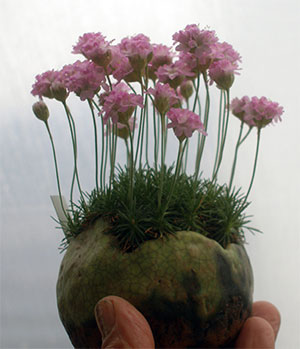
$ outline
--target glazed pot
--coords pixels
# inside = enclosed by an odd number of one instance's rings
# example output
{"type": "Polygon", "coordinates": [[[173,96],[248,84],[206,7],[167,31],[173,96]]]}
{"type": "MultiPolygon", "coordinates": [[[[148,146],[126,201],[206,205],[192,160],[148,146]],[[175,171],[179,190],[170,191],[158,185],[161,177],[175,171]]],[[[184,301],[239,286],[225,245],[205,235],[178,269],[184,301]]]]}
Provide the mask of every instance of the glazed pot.
{"type": "Polygon", "coordinates": [[[124,298],[135,306],[147,319],[153,332],[156,347],[181,348],[201,347],[206,348],[226,347],[235,339],[245,321],[251,313],[253,286],[253,278],[251,266],[243,245],[229,244],[225,250],[217,242],[192,231],[180,231],[173,235],[155,240],[149,240],[133,251],[125,253],[120,251],[113,236],[107,234],[108,225],[100,219],[88,229],[79,234],[69,245],[61,264],[57,285],[57,299],[60,318],[75,348],[101,348],[101,336],[94,317],[94,307],[101,298],[110,295],[116,295],[124,298]]]}

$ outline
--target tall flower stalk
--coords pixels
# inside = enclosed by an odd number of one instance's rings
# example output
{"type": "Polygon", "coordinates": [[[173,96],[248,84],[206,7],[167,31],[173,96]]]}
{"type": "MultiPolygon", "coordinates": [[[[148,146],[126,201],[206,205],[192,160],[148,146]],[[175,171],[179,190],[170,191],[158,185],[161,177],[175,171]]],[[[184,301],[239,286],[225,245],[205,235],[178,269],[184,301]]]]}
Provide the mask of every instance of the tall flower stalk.
{"type": "Polygon", "coordinates": [[[229,190],[231,190],[234,176],[235,172],[235,170],[237,162],[237,157],[239,148],[241,143],[241,139],[244,125],[244,122],[241,122],[239,135],[237,141],[235,149],[234,158],[232,166],[230,179],[229,184],[229,190]]]}
{"type": "Polygon", "coordinates": [[[72,207],[74,202],[73,198],[75,181],[76,180],[81,199],[84,203],[84,198],[79,178],[77,162],[77,140],[75,122],[73,117],[66,103],[66,101],[63,101],[63,105],[66,113],[69,126],[72,143],[73,151],[74,166],[72,179],[70,193],[70,202],[72,207]]]}
{"type": "Polygon", "coordinates": [[[216,165],[212,178],[213,181],[217,180],[218,172],[220,168],[222,162],[224,150],[225,148],[227,134],[228,130],[229,118],[230,115],[228,106],[229,102],[229,90],[227,90],[225,96],[225,98],[223,110],[223,118],[221,124],[221,128],[220,137],[218,140],[219,148],[217,152],[218,156],[217,157],[216,165]]]}
{"type": "Polygon", "coordinates": [[[96,189],[98,193],[99,191],[99,167],[98,148],[98,137],[97,124],[94,109],[92,101],[89,98],[88,100],[88,104],[91,111],[93,123],[94,133],[94,138],[95,156],[95,179],[96,189]]]}
{"type": "MultiPolygon", "coordinates": [[[[200,166],[205,144],[205,139],[207,138],[202,135],[199,139],[200,141],[198,142],[199,146],[197,150],[196,162],[195,171],[195,180],[197,180],[199,176],[200,166]]],[[[206,75],[203,75],[204,83],[205,83],[206,95],[205,109],[204,118],[204,128],[205,132],[207,131],[208,127],[209,114],[210,104],[210,98],[207,80],[206,75]]]]}
{"type": "Polygon", "coordinates": [[[64,205],[62,199],[62,194],[59,176],[59,173],[57,159],[54,141],[50,129],[48,122],[49,115],[49,111],[47,105],[42,101],[38,101],[40,102],[36,102],[33,106],[33,111],[37,118],[44,122],[47,131],[51,144],[54,162],[55,168],[57,187],[58,190],[61,207],[66,218],[69,216],[65,210],[64,205]]]}
{"type": "Polygon", "coordinates": [[[259,150],[260,141],[261,135],[261,128],[258,128],[257,133],[257,140],[255,156],[254,164],[251,178],[248,190],[245,197],[245,201],[247,201],[249,195],[252,188],[256,171],[258,158],[259,150]]]}
{"type": "MultiPolygon", "coordinates": [[[[51,70],[37,76],[31,93],[41,99],[34,106],[34,114],[45,122],[50,137],[53,153],[58,190],[63,211],[62,197],[55,148],[48,122],[49,113],[44,98],[55,99],[62,102],[67,116],[73,148],[74,166],[70,194],[71,211],[77,218],[73,203],[74,187],[77,181],[82,207],[86,215],[90,214],[88,204],[85,200],[79,179],[77,161],[78,149],[75,122],[66,99],[73,93],[82,101],[87,101],[93,122],[95,195],[100,201],[98,208],[103,204],[103,196],[107,194],[111,199],[115,188],[119,188],[123,165],[128,177],[124,191],[126,198],[121,204],[124,211],[116,213],[111,220],[127,217],[131,236],[144,236],[136,220],[135,214],[139,209],[136,205],[138,194],[139,176],[142,172],[146,182],[150,177],[156,181],[154,189],[156,202],[152,210],[161,214],[160,226],[167,227],[162,223],[169,206],[174,202],[177,182],[187,175],[188,153],[194,146],[190,139],[198,132],[198,143],[195,151],[192,198],[194,200],[202,176],[203,168],[207,167],[205,156],[206,137],[217,130],[217,137],[212,174],[207,187],[207,196],[215,187],[226,150],[226,141],[231,130],[231,114],[237,117],[241,123],[234,152],[229,181],[226,185],[229,200],[231,194],[235,196],[234,181],[238,160],[239,149],[248,137],[252,129],[257,128],[257,144],[254,163],[249,187],[244,198],[246,202],[253,187],[257,166],[262,128],[274,121],[281,120],[282,107],[264,97],[249,97],[235,98],[230,102],[231,88],[239,71],[240,55],[227,42],[220,42],[214,31],[201,29],[195,24],[187,26],[173,35],[174,44],[172,48],[159,44],[152,44],[147,36],[140,34],[122,39],[118,44],[108,40],[100,33],[87,33],[80,37],[72,52],[83,55],[85,60],[64,66],[60,71],[51,70]],[[211,89],[215,87],[220,90],[219,112],[216,118],[211,112],[212,96],[211,89]],[[173,145],[168,130],[172,129],[179,143],[176,159],[173,145]],[[249,126],[249,130],[243,135],[245,125],[249,126]],[[172,182],[167,182],[171,170],[172,182]],[[153,142],[153,153],[149,150],[153,142]],[[120,157],[124,152],[126,159],[120,157]]],[[[194,222],[190,226],[200,226],[194,222]]],[[[197,210],[201,203],[197,202],[197,210]]],[[[146,231],[155,229],[151,227],[146,231]]]]}

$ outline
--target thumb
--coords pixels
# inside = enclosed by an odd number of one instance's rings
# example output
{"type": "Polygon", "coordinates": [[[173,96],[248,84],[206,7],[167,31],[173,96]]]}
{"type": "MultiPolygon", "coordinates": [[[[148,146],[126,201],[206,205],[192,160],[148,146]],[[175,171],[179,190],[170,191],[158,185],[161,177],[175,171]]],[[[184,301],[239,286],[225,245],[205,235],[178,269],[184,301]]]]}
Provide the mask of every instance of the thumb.
{"type": "Polygon", "coordinates": [[[109,296],[100,300],[95,307],[95,316],[97,324],[102,336],[102,348],[154,348],[154,339],[149,324],[141,313],[132,305],[124,299],[116,296],[109,296]]]}

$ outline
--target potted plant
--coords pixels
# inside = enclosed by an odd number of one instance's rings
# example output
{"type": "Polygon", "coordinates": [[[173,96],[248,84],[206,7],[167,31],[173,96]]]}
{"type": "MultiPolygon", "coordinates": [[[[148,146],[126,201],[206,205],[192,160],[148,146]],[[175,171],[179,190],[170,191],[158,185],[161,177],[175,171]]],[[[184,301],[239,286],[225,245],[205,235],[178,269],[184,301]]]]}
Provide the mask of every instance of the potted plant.
{"type": "Polygon", "coordinates": [[[279,121],[283,108],[266,98],[246,97],[230,99],[230,89],[239,70],[240,55],[227,43],[219,41],[214,31],[201,29],[196,25],[190,25],[173,35],[175,49],[161,44],[152,44],[149,38],[142,34],[122,39],[118,45],[108,40],[100,33],[88,33],[81,36],[72,53],[82,54],[86,59],[64,66],[60,71],[52,70],[37,76],[31,93],[41,99],[33,105],[34,114],[44,122],[51,141],[59,195],[53,199],[64,234],[61,247],[65,254],[60,268],[57,285],[57,299],[60,318],[74,346],[78,348],[101,347],[101,338],[94,317],[94,308],[99,299],[112,294],[125,298],[142,312],[151,326],[157,347],[225,347],[234,340],[251,311],[253,287],[253,277],[250,263],[244,247],[245,231],[255,232],[245,211],[249,204],[248,197],[253,184],[262,129],[273,121],[279,121]],[[65,203],[60,184],[55,146],[48,121],[49,113],[44,97],[53,98],[61,102],[67,117],[72,144],[74,164],[69,203],[65,203]],[[83,192],[77,163],[78,157],[76,123],[69,105],[69,96],[72,91],[89,106],[93,126],[94,164],[91,168],[95,179],[95,189],[90,193],[83,192]],[[257,132],[257,143],[253,168],[247,192],[233,186],[239,150],[251,132],[257,132]],[[240,131],[238,135],[228,182],[217,183],[231,121],[231,113],[240,120],[240,131]],[[211,178],[204,178],[201,171],[209,125],[213,121],[216,131],[216,149],[211,178]],[[219,117],[210,117],[211,88],[220,90],[219,117]],[[190,174],[186,165],[192,161],[194,169],[190,174]],[[194,158],[189,161],[188,154],[192,150],[194,158]],[[75,190],[79,197],[78,203],[74,200],[75,190]]]}

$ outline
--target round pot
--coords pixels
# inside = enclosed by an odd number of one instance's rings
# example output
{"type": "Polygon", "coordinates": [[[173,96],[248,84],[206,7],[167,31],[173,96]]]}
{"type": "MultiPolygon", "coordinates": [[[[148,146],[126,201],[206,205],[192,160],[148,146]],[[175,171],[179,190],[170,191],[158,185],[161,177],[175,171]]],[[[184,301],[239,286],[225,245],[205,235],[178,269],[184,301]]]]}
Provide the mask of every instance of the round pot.
{"type": "Polygon", "coordinates": [[[253,278],[251,266],[244,247],[238,244],[231,244],[225,249],[216,242],[192,231],[180,231],[166,238],[147,241],[134,251],[126,253],[121,252],[112,236],[104,232],[108,227],[100,218],[93,226],[83,232],[71,241],[61,264],[57,285],[57,300],[60,317],[74,347],[79,348],[101,348],[101,336],[94,317],[94,307],[101,298],[110,295],[116,295],[124,298],[135,306],[147,319],[153,331],[156,347],[180,348],[197,347],[226,347],[235,339],[244,322],[251,313],[253,286],[253,278]]]}

